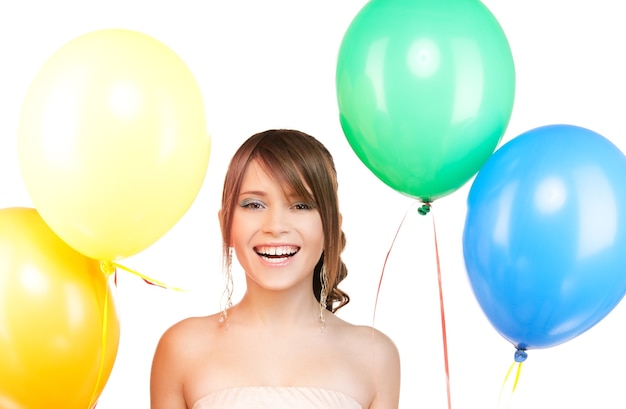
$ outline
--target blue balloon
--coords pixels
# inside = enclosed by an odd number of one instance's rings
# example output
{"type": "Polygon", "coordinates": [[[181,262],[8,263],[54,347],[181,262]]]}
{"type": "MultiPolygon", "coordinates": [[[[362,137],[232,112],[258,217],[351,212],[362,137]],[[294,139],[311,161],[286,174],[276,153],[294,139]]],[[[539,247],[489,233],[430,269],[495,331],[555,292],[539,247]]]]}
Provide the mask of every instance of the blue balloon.
{"type": "Polygon", "coordinates": [[[463,235],[463,250],[467,273],[476,299],[491,323],[504,338],[521,350],[551,347],[565,342],[583,333],[605,317],[620,301],[626,292],[626,156],[606,138],[590,130],[572,125],[549,125],[527,131],[505,144],[490,157],[479,171],[471,186],[463,235]]]}

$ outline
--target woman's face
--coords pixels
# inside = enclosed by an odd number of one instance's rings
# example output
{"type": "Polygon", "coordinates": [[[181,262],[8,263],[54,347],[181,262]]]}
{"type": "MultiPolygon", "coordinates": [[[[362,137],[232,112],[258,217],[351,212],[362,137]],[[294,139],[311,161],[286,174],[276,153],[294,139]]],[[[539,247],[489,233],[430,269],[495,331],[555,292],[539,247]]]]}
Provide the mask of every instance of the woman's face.
{"type": "Polygon", "coordinates": [[[311,282],[314,268],[323,251],[324,239],[321,217],[317,209],[303,199],[292,194],[285,195],[283,190],[254,160],[245,171],[239,196],[233,214],[231,230],[232,244],[238,259],[248,277],[262,288],[276,291],[285,290],[298,286],[305,286],[312,295],[311,282]]]}

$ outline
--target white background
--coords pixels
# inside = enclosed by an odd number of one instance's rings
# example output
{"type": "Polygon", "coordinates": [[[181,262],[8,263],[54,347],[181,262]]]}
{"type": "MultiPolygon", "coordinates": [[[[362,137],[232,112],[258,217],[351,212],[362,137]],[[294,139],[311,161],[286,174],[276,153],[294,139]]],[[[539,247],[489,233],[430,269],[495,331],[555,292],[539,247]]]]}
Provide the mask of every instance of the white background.
{"type": "MultiPolygon", "coordinates": [[[[187,1],[110,0],[105,2],[4,0],[0,3],[0,208],[31,205],[17,162],[17,123],[21,102],[31,80],[48,57],[72,38],[102,28],[125,28],[140,31],[164,42],[183,58],[198,80],[205,98],[208,129],[212,136],[213,148],[205,182],[190,210],[159,242],[120,263],[170,285],[190,289],[182,293],[150,286],[131,274],[120,272],[117,290],[122,336],[115,365],[97,409],[149,408],[149,371],[155,346],[162,332],[176,321],[191,315],[203,315],[217,311],[223,286],[220,265],[220,240],[217,217],[222,180],[228,159],[247,135],[270,128],[296,128],[312,134],[324,142],[335,156],[339,174],[341,203],[348,242],[344,257],[350,272],[342,286],[353,300],[339,315],[355,323],[372,324],[378,282],[386,255],[405,212],[414,201],[390,189],[372,175],[352,152],[339,126],[334,80],[337,52],[343,34],[365,0],[267,0],[187,1]]],[[[401,408],[448,408],[433,234],[433,216],[439,245],[448,338],[452,408],[495,408],[505,375],[513,360],[514,348],[491,327],[474,298],[464,269],[461,240],[470,180],[463,188],[435,202],[430,216],[420,217],[412,207],[392,250],[382,283],[375,325],[393,338],[401,351],[403,370],[401,408]]],[[[515,107],[502,143],[534,127],[555,123],[567,123],[586,127],[600,133],[626,152],[626,75],[624,10],[615,0],[530,0],[484,1],[502,25],[513,51],[517,76],[515,107]]],[[[511,408],[626,408],[625,383],[626,306],[621,303],[609,316],[583,335],[557,347],[530,351],[511,408]]],[[[241,295],[243,283],[240,276],[235,289],[241,295]]]]}

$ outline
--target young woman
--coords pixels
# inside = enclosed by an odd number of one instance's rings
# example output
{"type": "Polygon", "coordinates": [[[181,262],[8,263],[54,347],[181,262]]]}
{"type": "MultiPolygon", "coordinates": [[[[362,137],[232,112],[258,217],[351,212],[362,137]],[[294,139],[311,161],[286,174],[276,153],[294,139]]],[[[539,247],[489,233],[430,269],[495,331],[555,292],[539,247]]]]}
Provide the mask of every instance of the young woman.
{"type": "Polygon", "coordinates": [[[224,311],[210,316],[189,318],[174,325],[163,334],[155,353],[151,376],[151,409],[287,409],[397,409],[399,400],[400,366],[398,351],[390,339],[375,328],[350,324],[333,314],[350,300],[337,286],[346,276],[347,270],[340,257],[345,244],[338,204],[336,171],[331,155],[321,143],[310,135],[294,130],[270,130],[252,136],[236,151],[227,171],[219,216],[222,230],[224,264],[229,277],[234,253],[246,275],[246,291],[240,302],[232,307],[229,296],[224,311]]]}

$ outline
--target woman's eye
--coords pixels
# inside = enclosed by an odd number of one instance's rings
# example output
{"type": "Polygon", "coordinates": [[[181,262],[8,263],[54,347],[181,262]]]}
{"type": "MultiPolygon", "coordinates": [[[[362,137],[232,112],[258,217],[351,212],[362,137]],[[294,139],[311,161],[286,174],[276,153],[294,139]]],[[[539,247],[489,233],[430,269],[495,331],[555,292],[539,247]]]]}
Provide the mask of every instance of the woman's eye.
{"type": "Polygon", "coordinates": [[[294,203],[294,208],[298,210],[309,210],[313,208],[314,207],[306,203],[296,203],[295,205],[294,203]]]}
{"type": "Polygon", "coordinates": [[[255,209],[259,209],[263,208],[263,204],[261,202],[252,200],[245,200],[241,202],[240,205],[242,208],[255,209]]]}

